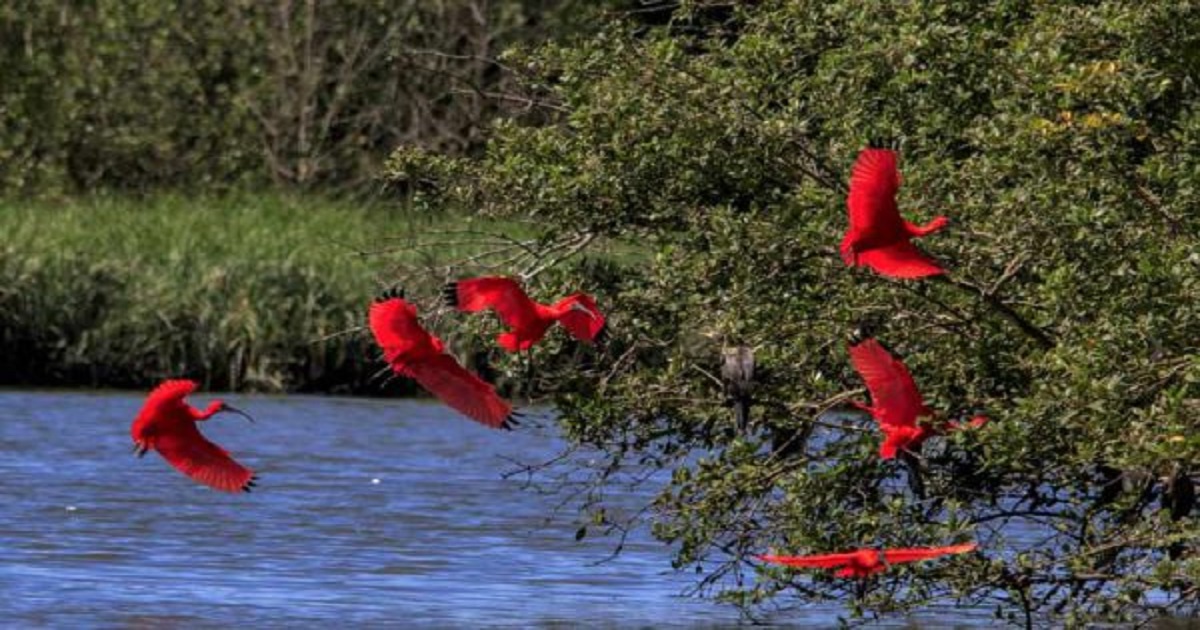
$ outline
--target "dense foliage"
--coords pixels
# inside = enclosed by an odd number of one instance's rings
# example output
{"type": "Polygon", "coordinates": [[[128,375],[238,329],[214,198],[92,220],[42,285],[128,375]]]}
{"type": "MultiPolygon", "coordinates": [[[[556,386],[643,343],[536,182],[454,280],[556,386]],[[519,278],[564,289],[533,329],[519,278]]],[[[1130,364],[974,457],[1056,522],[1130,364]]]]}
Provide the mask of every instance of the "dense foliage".
{"type": "Polygon", "coordinates": [[[475,146],[479,123],[506,104],[489,95],[505,83],[504,75],[487,59],[509,44],[569,30],[583,13],[573,0],[425,0],[251,1],[199,0],[186,2],[21,0],[0,5],[0,172],[0,193],[82,192],[98,187],[142,190],[165,187],[208,188],[273,181],[281,184],[359,189],[370,184],[380,161],[400,141],[460,152],[475,146]]]}
{"type": "MultiPolygon", "coordinates": [[[[519,94],[542,107],[550,122],[501,121],[479,160],[452,160],[406,147],[392,161],[395,182],[424,181],[416,200],[538,221],[547,242],[630,243],[644,254],[623,265],[584,256],[538,277],[547,297],[573,285],[589,284],[609,310],[613,341],[583,368],[541,373],[568,436],[605,454],[592,462],[598,481],[624,470],[665,469],[672,475],[652,511],[654,533],[677,548],[676,567],[704,569],[701,587],[744,605],[844,598],[859,614],[904,611],[939,600],[983,604],[1010,622],[1117,620],[1194,611],[1200,602],[1199,526],[1185,512],[1187,477],[1200,471],[1200,211],[1199,6],[1172,2],[792,2],[684,3],[665,24],[615,22],[594,37],[509,54],[504,62],[527,73],[519,94]],[[902,157],[901,211],[918,223],[946,213],[952,226],[921,245],[951,269],[948,280],[896,282],[844,266],[836,252],[845,224],[845,181],[857,151],[874,138],[899,145],[902,157]],[[892,462],[880,461],[875,425],[845,403],[865,396],[847,358],[846,336],[862,325],[903,354],[930,406],[951,419],[982,411],[993,419],[985,429],[928,441],[920,454],[892,462]],[[762,566],[752,556],[765,551],[821,553],[867,546],[941,545],[977,539],[980,553],[901,568],[862,583],[762,566]],[[739,430],[719,376],[724,348],[752,346],[758,365],[748,428],[739,430]]],[[[602,483],[588,504],[594,523],[619,530],[626,524],[604,509],[602,483]]],[[[525,369],[519,358],[501,367],[525,369]]]]}

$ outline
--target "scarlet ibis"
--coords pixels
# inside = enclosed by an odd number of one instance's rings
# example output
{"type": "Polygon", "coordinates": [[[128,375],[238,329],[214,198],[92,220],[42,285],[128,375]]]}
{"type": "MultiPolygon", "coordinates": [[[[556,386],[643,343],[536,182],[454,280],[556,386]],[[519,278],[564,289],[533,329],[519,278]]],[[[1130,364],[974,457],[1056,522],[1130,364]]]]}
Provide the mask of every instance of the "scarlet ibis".
{"type": "Polygon", "coordinates": [[[231,412],[253,420],[248,414],[219,400],[214,400],[202,411],[185,403],[184,398],[196,390],[197,383],[190,380],[167,380],[151,391],[143,407],[131,425],[131,431],[135,453],[141,458],[150,449],[156,450],[165,460],[184,474],[199,482],[221,491],[232,492],[249,492],[257,481],[253,471],[232,459],[228,452],[205,438],[195,424],[222,412],[231,412]]]}
{"type": "Polygon", "coordinates": [[[876,419],[885,435],[885,439],[880,448],[880,457],[892,460],[900,450],[916,451],[924,440],[931,435],[966,428],[980,428],[988,421],[986,417],[976,416],[964,426],[954,422],[948,422],[941,426],[931,424],[934,414],[925,404],[907,367],[893,356],[876,339],[870,338],[851,345],[849,352],[853,365],[865,382],[872,402],[870,406],[855,401],[853,405],[869,413],[876,419]]]}
{"type": "Polygon", "coordinates": [[[911,242],[912,238],[925,236],[939,230],[949,222],[946,217],[940,215],[922,227],[903,220],[899,212],[895,197],[901,182],[896,153],[890,149],[868,148],[861,151],[852,169],[847,205],[849,212],[849,226],[840,248],[843,259],[848,266],[867,266],[883,276],[910,279],[942,274],[944,270],[935,262],[917,249],[911,242]]]}
{"type": "Polygon", "coordinates": [[[491,309],[510,330],[497,336],[500,346],[510,352],[524,351],[544,337],[549,327],[556,321],[562,324],[573,337],[588,343],[593,343],[603,336],[605,318],[590,295],[576,292],[552,305],[544,305],[531,300],[515,280],[504,277],[478,277],[449,283],[442,289],[446,304],[464,312],[474,312],[491,309]]]}
{"type": "Polygon", "coordinates": [[[762,555],[757,557],[762,561],[791,567],[808,568],[840,568],[833,574],[838,577],[864,578],[885,571],[890,565],[931,559],[946,555],[966,553],[977,549],[975,542],[951,546],[927,548],[873,549],[860,549],[848,552],[822,555],[796,556],[762,555]]]}
{"type": "Polygon", "coordinates": [[[396,374],[414,379],[424,388],[450,407],[472,419],[493,428],[511,429],[517,422],[511,405],[497,394],[493,387],[462,367],[453,356],[446,354],[443,342],[420,326],[415,307],[403,299],[403,292],[398,290],[386,292],[377,298],[369,312],[369,326],[389,365],[396,374]]]}

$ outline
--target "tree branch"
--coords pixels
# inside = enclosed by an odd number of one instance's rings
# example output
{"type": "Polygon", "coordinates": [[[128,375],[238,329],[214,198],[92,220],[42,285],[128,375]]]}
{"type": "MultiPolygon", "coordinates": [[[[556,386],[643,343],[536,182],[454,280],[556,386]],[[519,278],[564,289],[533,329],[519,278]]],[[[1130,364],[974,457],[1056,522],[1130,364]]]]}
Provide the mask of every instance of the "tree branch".
{"type": "Polygon", "coordinates": [[[941,281],[980,298],[994,311],[1015,325],[1024,333],[1045,349],[1051,349],[1056,345],[1056,341],[1047,333],[1027,320],[1008,305],[995,294],[967,282],[942,275],[934,277],[941,281]]]}

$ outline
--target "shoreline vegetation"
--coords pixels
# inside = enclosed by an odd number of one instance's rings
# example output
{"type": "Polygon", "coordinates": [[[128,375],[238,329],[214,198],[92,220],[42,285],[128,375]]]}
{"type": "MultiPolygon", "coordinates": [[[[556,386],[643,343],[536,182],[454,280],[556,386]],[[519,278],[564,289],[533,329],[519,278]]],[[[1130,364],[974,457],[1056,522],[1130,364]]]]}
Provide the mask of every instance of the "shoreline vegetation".
{"type": "MultiPolygon", "coordinates": [[[[995,612],[995,622],[1021,627],[1133,624],[1200,612],[1200,525],[1194,503],[1200,472],[1200,222],[1200,54],[1200,3],[928,3],[508,0],[197,3],[191,8],[56,1],[0,14],[0,234],[0,385],[146,387],[165,378],[189,378],[210,390],[416,395],[410,379],[390,379],[364,326],[372,295],[396,285],[463,364],[513,397],[552,407],[568,452],[525,469],[531,488],[560,487],[580,526],[575,537],[625,536],[641,526],[672,550],[672,568],[696,574],[689,592],[740,607],[748,620],[769,609],[800,611],[815,602],[842,602],[847,626],[951,604],[995,612]],[[479,275],[517,276],[537,300],[587,290],[610,322],[604,344],[588,347],[552,333],[530,353],[504,353],[495,342],[495,317],[459,317],[437,299],[444,282],[479,275]],[[933,281],[900,280],[853,268],[856,226],[854,162],[865,147],[893,149],[899,168],[874,181],[891,218],[884,237],[928,232],[895,221],[950,222],[919,248],[946,272],[933,281]],[[877,338],[920,385],[921,398],[948,423],[986,415],[986,428],[911,441],[895,458],[880,457],[880,423],[869,414],[850,339],[877,338]],[[978,544],[951,567],[914,566],[855,581],[764,564],[762,557],[953,546],[978,544]],[[622,489],[655,485],[655,498],[635,511],[622,501],[622,489]],[[156,191],[147,196],[106,196],[102,191],[156,191]],[[348,200],[379,194],[375,206],[348,200]]],[[[911,431],[928,412],[920,409],[902,427],[911,431]]]]}
{"type": "Polygon", "coordinates": [[[433,233],[457,220],[452,216],[419,214],[394,205],[364,205],[306,195],[236,193],[216,196],[164,194],[144,198],[97,196],[65,201],[0,201],[0,231],[6,235],[0,258],[0,386],[47,386],[144,388],[168,376],[195,378],[205,389],[373,395],[419,393],[403,379],[373,378],[382,365],[368,336],[360,330],[372,295],[395,279],[388,265],[436,264],[436,259],[470,255],[471,243],[439,244],[433,252],[412,244],[418,232],[433,233]]]}

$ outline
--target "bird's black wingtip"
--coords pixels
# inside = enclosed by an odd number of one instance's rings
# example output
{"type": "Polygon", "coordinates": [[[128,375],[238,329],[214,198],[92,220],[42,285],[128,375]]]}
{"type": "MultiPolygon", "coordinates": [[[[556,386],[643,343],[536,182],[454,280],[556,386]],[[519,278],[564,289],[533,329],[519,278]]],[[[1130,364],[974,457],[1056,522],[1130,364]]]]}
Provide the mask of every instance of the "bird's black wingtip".
{"type": "Polygon", "coordinates": [[[611,338],[607,322],[602,325],[600,329],[593,337],[593,343],[600,346],[605,345],[611,338]]]}
{"type": "Polygon", "coordinates": [[[443,300],[446,305],[455,308],[459,307],[458,286],[458,282],[449,282],[443,286],[442,291],[443,300]]]}
{"type": "Polygon", "coordinates": [[[524,417],[524,414],[514,411],[507,416],[500,426],[501,429],[510,431],[521,425],[519,418],[524,417]]]}
{"type": "Polygon", "coordinates": [[[242,486],[241,490],[245,493],[251,493],[253,488],[257,485],[258,475],[252,475],[250,479],[242,486]]]}
{"type": "Polygon", "coordinates": [[[375,300],[377,303],[386,301],[390,299],[398,298],[402,299],[405,298],[405,292],[402,286],[392,286],[376,295],[375,300]]]}
{"type": "Polygon", "coordinates": [[[867,149],[885,149],[895,151],[899,150],[899,143],[897,139],[893,137],[874,136],[868,139],[867,144],[867,149]]]}
{"type": "Polygon", "coordinates": [[[848,336],[848,341],[851,346],[856,346],[867,341],[875,337],[878,326],[876,322],[864,320],[857,323],[848,336]]]}

